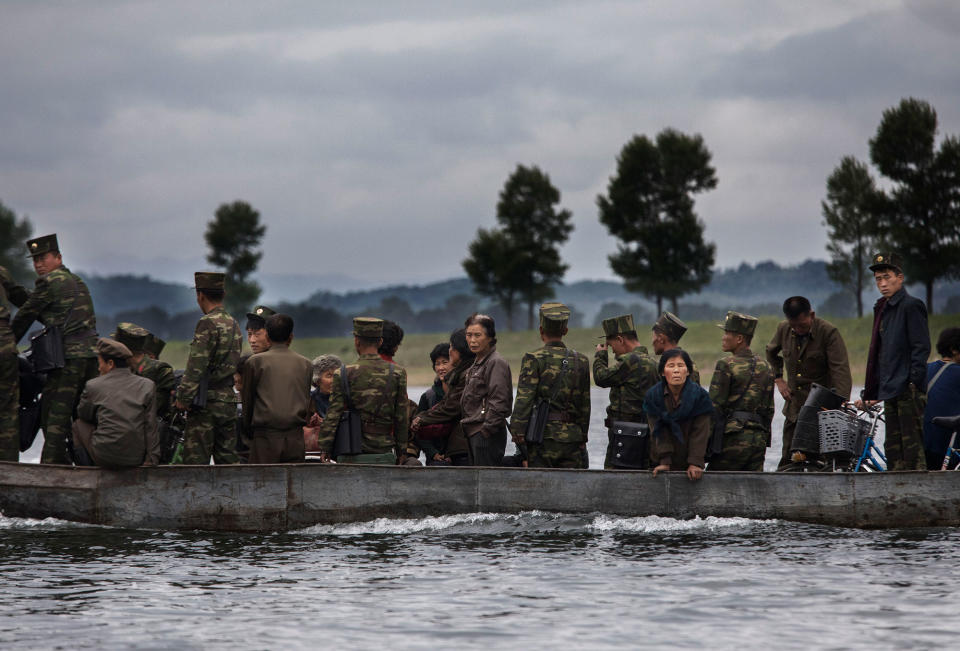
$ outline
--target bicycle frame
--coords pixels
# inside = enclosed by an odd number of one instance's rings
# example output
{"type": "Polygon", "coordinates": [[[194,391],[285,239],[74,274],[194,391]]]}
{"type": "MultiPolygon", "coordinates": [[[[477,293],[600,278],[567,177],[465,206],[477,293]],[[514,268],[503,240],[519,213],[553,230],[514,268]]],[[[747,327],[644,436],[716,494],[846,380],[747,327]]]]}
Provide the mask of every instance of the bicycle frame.
{"type": "Polygon", "coordinates": [[[886,470],[887,460],[884,454],[874,442],[874,435],[876,431],[878,421],[883,420],[881,405],[875,405],[862,410],[858,415],[858,418],[868,415],[872,418],[871,425],[865,440],[863,448],[854,468],[854,472],[860,472],[862,467],[865,471],[870,471],[881,472],[886,470]],[[874,455],[874,452],[879,457],[879,461],[874,455]],[[879,465],[882,459],[883,465],[879,465]]]}
{"type": "MultiPolygon", "coordinates": [[[[941,470],[944,471],[948,470],[951,457],[956,456],[960,460],[960,450],[954,447],[954,444],[956,440],[957,431],[954,431],[951,436],[944,459],[942,465],[941,470]]],[[[953,471],[960,470],[960,462],[953,469],[953,471]]]]}

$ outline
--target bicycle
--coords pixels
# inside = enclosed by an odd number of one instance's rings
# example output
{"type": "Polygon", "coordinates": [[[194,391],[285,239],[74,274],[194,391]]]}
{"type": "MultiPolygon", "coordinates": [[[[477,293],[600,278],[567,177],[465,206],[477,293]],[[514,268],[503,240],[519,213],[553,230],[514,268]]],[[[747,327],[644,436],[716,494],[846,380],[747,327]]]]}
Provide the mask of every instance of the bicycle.
{"type": "Polygon", "coordinates": [[[960,469],[960,449],[954,447],[956,440],[957,434],[960,429],[960,414],[952,416],[945,416],[935,417],[931,420],[933,424],[952,431],[951,436],[942,465],[941,470],[945,471],[949,469],[951,459],[955,459],[958,463],[951,469],[955,471],[960,469]]]}
{"type": "Polygon", "coordinates": [[[821,411],[818,415],[821,452],[824,456],[832,471],[873,472],[882,472],[886,470],[887,460],[881,449],[874,443],[878,423],[883,421],[883,404],[879,403],[859,410],[846,402],[840,409],[821,411]]]}

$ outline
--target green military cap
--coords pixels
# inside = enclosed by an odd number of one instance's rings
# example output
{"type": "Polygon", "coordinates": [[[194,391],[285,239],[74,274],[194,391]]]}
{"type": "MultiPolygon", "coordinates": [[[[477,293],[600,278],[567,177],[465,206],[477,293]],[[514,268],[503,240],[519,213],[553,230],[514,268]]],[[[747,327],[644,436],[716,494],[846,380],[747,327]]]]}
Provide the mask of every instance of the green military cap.
{"type": "Polygon", "coordinates": [[[875,272],[882,269],[891,268],[899,273],[903,273],[903,263],[901,258],[897,253],[883,252],[878,252],[872,258],[872,263],[868,269],[875,272]]]}
{"type": "Polygon", "coordinates": [[[195,272],[195,289],[200,290],[216,290],[223,291],[225,282],[225,274],[220,272],[195,272]]]}
{"type": "Polygon", "coordinates": [[[132,356],[130,349],[125,345],[116,340],[100,337],[97,342],[96,349],[98,354],[105,357],[128,359],[132,356]]]}
{"type": "Polygon", "coordinates": [[[254,326],[254,329],[264,328],[266,319],[275,314],[276,314],[276,311],[264,305],[258,305],[253,308],[252,312],[247,313],[247,328],[254,326]]]}
{"type": "Polygon", "coordinates": [[[143,351],[147,340],[149,336],[149,332],[145,329],[132,323],[126,322],[122,322],[117,325],[116,330],[113,336],[115,340],[126,346],[129,350],[135,354],[143,351]]]}
{"type": "Polygon", "coordinates": [[[540,326],[544,327],[548,322],[555,325],[566,325],[571,313],[570,309],[562,303],[556,302],[548,302],[541,305],[539,310],[540,326]]]}
{"type": "Polygon", "coordinates": [[[357,317],[353,319],[353,334],[357,336],[373,339],[378,339],[382,337],[383,327],[383,320],[378,318],[368,317],[357,317]]]}
{"type": "Polygon", "coordinates": [[[678,342],[686,332],[687,328],[683,321],[669,311],[664,311],[654,324],[652,329],[657,332],[664,334],[672,341],[678,342]]]}
{"type": "Polygon", "coordinates": [[[59,253],[59,248],[56,234],[50,234],[35,238],[27,241],[27,246],[29,253],[28,257],[32,257],[45,254],[50,252],[59,253]]]}
{"type": "Polygon", "coordinates": [[[732,311],[727,311],[724,324],[718,324],[718,326],[728,332],[750,336],[754,334],[758,321],[756,317],[732,311]]]}
{"type": "Polygon", "coordinates": [[[628,314],[602,320],[602,327],[605,334],[599,338],[603,339],[627,333],[636,331],[632,315],[628,314]]]}
{"type": "Polygon", "coordinates": [[[152,333],[148,333],[147,339],[144,345],[144,351],[158,358],[165,346],[166,342],[162,339],[152,333]]]}

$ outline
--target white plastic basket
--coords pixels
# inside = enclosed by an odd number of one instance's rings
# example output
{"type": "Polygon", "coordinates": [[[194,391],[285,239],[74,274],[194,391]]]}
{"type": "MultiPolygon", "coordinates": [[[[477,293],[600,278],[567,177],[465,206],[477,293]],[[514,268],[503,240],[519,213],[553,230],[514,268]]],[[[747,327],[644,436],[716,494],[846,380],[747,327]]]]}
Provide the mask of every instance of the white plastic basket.
{"type": "Polygon", "coordinates": [[[869,424],[859,419],[854,415],[844,410],[826,410],[818,413],[818,426],[820,442],[820,453],[825,454],[834,454],[843,453],[851,455],[859,455],[862,450],[869,424]]]}

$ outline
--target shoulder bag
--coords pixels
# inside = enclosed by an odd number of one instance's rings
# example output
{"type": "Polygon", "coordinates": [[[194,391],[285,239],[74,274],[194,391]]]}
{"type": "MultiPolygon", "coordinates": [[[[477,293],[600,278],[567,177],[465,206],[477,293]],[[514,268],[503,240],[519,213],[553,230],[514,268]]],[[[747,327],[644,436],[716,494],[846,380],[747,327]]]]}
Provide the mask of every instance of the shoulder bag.
{"type": "Polygon", "coordinates": [[[359,412],[353,407],[347,376],[347,371],[345,365],[341,364],[340,370],[341,374],[341,383],[345,408],[340,417],[334,438],[333,455],[334,459],[342,455],[357,455],[362,453],[362,421],[359,412]]]}
{"type": "Polygon", "coordinates": [[[529,420],[527,426],[524,439],[528,443],[539,444],[543,442],[543,437],[550,409],[550,405],[556,398],[562,386],[563,380],[569,366],[570,349],[567,349],[561,364],[561,369],[557,379],[554,384],[549,399],[540,399],[534,406],[529,420]]]}

